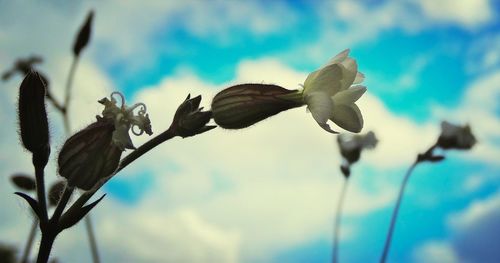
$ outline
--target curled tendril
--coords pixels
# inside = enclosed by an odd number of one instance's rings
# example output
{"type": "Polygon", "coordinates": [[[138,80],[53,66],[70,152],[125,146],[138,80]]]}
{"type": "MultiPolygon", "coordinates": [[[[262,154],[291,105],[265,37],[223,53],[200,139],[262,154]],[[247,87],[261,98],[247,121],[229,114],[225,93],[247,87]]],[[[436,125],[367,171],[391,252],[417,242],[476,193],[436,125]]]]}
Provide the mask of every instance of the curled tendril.
{"type": "Polygon", "coordinates": [[[135,124],[134,123],[131,127],[131,130],[134,135],[139,136],[143,134],[144,133],[144,129],[142,129],[139,125],[135,124]],[[139,130],[137,133],[136,128],[140,129],[139,130]]]}
{"type": "Polygon", "coordinates": [[[139,115],[144,115],[146,113],[147,109],[146,105],[145,104],[141,102],[142,103],[137,103],[133,105],[126,110],[129,112],[133,112],[137,107],[141,107],[138,112],[139,115]]]}
{"type": "Polygon", "coordinates": [[[123,108],[125,105],[125,99],[123,95],[119,92],[115,91],[110,94],[111,101],[114,103],[115,103],[118,101],[112,96],[117,95],[120,97],[121,104],[120,108],[121,107],[123,108]]]}

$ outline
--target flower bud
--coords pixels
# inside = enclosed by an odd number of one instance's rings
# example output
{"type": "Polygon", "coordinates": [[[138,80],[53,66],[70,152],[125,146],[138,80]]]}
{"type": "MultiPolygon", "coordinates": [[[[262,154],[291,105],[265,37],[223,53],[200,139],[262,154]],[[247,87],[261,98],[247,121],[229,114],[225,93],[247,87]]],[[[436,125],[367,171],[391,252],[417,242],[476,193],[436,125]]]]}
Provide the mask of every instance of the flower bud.
{"type": "Polygon", "coordinates": [[[212,102],[212,106],[213,118],[216,123],[223,128],[230,129],[239,129],[248,127],[260,121],[284,111],[293,108],[303,106],[301,95],[297,90],[288,90],[276,85],[262,84],[242,84],[230,87],[218,93],[214,98],[212,102]]]}
{"type": "Polygon", "coordinates": [[[59,154],[58,160],[59,174],[67,179],[68,186],[77,187],[84,190],[89,190],[102,179],[112,175],[118,166],[122,152],[120,148],[113,143],[112,139],[115,128],[114,121],[107,119],[98,117],[97,121],[70,137],[64,144],[59,154]]]}
{"type": "Polygon", "coordinates": [[[27,150],[33,153],[33,160],[39,165],[45,166],[48,160],[50,154],[49,135],[48,121],[45,106],[45,101],[46,87],[39,74],[32,70],[24,79],[20,87],[20,91],[18,107],[18,115],[21,139],[24,146],[27,150]]]}
{"type": "Polygon", "coordinates": [[[373,149],[377,145],[378,141],[376,138],[374,133],[371,131],[366,134],[362,135],[340,134],[337,138],[338,145],[342,156],[348,163],[348,164],[352,164],[358,161],[361,155],[362,149],[373,149]]]}
{"type": "Polygon", "coordinates": [[[454,125],[448,122],[444,121],[441,124],[441,133],[439,137],[436,145],[443,149],[456,149],[467,150],[472,148],[476,142],[476,139],[471,130],[469,125],[461,126],[454,125]]]}
{"type": "Polygon", "coordinates": [[[195,97],[191,99],[189,94],[184,102],[179,106],[174,116],[174,119],[172,123],[170,128],[175,134],[184,138],[196,135],[207,131],[217,127],[212,125],[206,125],[210,120],[212,116],[212,111],[202,111],[203,107],[199,107],[201,100],[201,95],[195,97]]]}
{"type": "Polygon", "coordinates": [[[93,10],[91,10],[88,14],[85,22],[80,29],[80,30],[75,41],[73,48],[73,54],[78,57],[80,53],[85,47],[88,43],[90,38],[92,22],[94,14],[93,10]]]}
{"type": "Polygon", "coordinates": [[[66,183],[64,180],[60,180],[54,183],[53,183],[49,189],[48,196],[48,200],[49,206],[56,207],[61,197],[66,185],[66,183]]]}

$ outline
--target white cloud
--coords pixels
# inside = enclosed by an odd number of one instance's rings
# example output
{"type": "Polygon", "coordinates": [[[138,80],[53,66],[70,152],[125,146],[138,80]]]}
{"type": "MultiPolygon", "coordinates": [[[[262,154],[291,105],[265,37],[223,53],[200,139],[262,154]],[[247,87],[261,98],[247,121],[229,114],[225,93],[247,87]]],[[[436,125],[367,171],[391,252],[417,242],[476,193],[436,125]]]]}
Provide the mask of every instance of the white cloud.
{"type": "Polygon", "coordinates": [[[489,216],[493,213],[500,211],[500,192],[499,192],[483,200],[477,200],[473,202],[464,210],[458,213],[451,215],[449,219],[451,225],[458,229],[467,229],[471,227],[489,216]]]}
{"type": "Polygon", "coordinates": [[[449,243],[445,241],[432,240],[427,242],[420,246],[414,251],[413,256],[415,262],[428,263],[454,263],[461,262],[456,254],[453,247],[449,243]]]}
{"type": "Polygon", "coordinates": [[[494,17],[494,15],[490,0],[463,0],[459,1],[449,0],[441,0],[437,1],[431,0],[414,1],[419,6],[427,17],[438,22],[456,23],[469,28],[475,28],[486,23],[491,21],[494,17]]]}

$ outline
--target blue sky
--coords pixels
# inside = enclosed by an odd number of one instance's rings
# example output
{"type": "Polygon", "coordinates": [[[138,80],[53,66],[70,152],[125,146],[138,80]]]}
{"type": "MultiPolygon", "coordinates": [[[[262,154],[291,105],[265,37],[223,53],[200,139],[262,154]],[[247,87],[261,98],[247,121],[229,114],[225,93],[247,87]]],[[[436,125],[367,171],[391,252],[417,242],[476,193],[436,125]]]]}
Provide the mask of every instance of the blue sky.
{"type": "MultiPolygon", "coordinates": [[[[68,66],[74,33],[90,8],[96,11],[95,30],[77,71],[72,122],[75,130],[88,124],[101,109],[95,102],[113,90],[121,90],[130,102],[141,101],[148,105],[154,131],[167,128],[176,106],[189,93],[203,95],[204,105],[208,108],[212,96],[224,87],[243,82],[272,83],[296,90],[306,76],[348,47],[366,78],[367,93],[359,102],[366,124],[363,132],[374,130],[381,143],[373,151],[367,152],[354,168],[345,207],[340,252],[340,262],[378,262],[399,184],[405,171],[418,153],[426,150],[438,137],[440,120],[447,119],[456,123],[470,123],[480,143],[470,152],[447,151],[444,163],[418,165],[406,193],[389,258],[389,262],[499,262],[500,256],[493,244],[500,242],[500,237],[488,233],[500,231],[500,167],[497,160],[500,155],[500,108],[497,102],[500,96],[500,2],[491,0],[366,1],[304,1],[204,2],[188,1],[184,3],[116,1],[46,4],[21,1],[14,3],[0,2],[0,71],[4,71],[16,58],[35,53],[46,59],[39,69],[49,75],[56,94],[61,97],[68,66]]],[[[148,262],[328,262],[330,257],[333,211],[342,180],[338,168],[340,160],[334,136],[323,131],[302,108],[288,111],[244,130],[233,132],[220,129],[189,139],[177,139],[159,147],[111,181],[103,191],[110,194],[94,214],[103,257],[106,262],[119,262],[125,259],[148,262]],[[127,240],[118,245],[125,229],[129,231],[127,240]]],[[[0,234],[19,246],[24,238],[11,229],[29,227],[29,217],[23,205],[10,195],[13,187],[3,184],[1,205],[5,208],[1,215],[0,234]]],[[[5,150],[0,157],[0,171],[7,175],[29,165],[29,158],[18,148],[15,128],[1,130],[1,145],[5,150]]],[[[61,237],[54,253],[64,261],[73,261],[76,254],[83,263],[89,258],[82,228],[76,227],[61,237]]],[[[2,105],[1,121],[15,125],[15,90],[20,77],[1,84],[2,105]]],[[[55,150],[63,141],[62,125],[54,110],[51,122],[55,150]]],[[[137,146],[148,138],[133,138],[137,146]]]]}

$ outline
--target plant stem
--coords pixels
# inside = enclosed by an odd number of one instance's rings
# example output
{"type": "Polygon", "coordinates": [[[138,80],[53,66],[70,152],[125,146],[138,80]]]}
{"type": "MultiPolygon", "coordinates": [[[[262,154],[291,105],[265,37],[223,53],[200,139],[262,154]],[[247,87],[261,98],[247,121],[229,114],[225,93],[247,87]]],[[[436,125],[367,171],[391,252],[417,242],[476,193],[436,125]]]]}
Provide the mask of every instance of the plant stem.
{"type": "Polygon", "coordinates": [[[346,194],[347,190],[348,182],[349,182],[348,178],[345,178],[337,205],[335,217],[334,228],[334,237],[332,255],[332,262],[334,263],[338,262],[338,242],[340,235],[340,229],[341,219],[342,209],[346,194]]]}
{"type": "Polygon", "coordinates": [[[32,226],[30,230],[28,238],[26,243],[21,261],[21,263],[28,263],[29,258],[31,250],[32,245],[36,234],[36,229],[38,225],[38,219],[35,217],[33,220],[32,226]]]}
{"type": "Polygon", "coordinates": [[[74,75],[79,58],[79,56],[74,56],[73,61],[71,65],[66,85],[66,92],[65,96],[64,105],[63,119],[65,127],[66,132],[69,133],[70,129],[68,117],[69,108],[69,104],[71,99],[71,91],[74,75]]]}
{"type": "Polygon", "coordinates": [[[395,227],[396,221],[404,192],[405,189],[413,170],[419,162],[415,161],[410,167],[407,172],[405,176],[401,185],[396,205],[393,211],[392,215],[389,229],[384,247],[384,248],[380,261],[382,263],[386,262],[386,261],[389,251],[392,239],[393,233],[395,227]]]}
{"type": "Polygon", "coordinates": [[[46,232],[42,232],[42,236],[37,261],[37,263],[44,263],[48,262],[53,243],[54,243],[57,231],[44,231],[46,232]]]}
{"type": "Polygon", "coordinates": [[[74,190],[74,188],[67,185],[66,185],[62,195],[52,216],[51,221],[52,221],[56,224],[58,223],[59,219],[65,208],[74,190]]]}
{"type": "Polygon", "coordinates": [[[92,255],[93,263],[100,263],[100,260],[97,245],[96,239],[93,231],[92,222],[90,216],[90,214],[87,214],[84,219],[85,221],[86,228],[89,241],[91,249],[92,255]]]}
{"type": "Polygon", "coordinates": [[[36,183],[37,197],[39,205],[40,215],[41,216],[40,220],[40,224],[43,225],[48,221],[47,207],[46,202],[45,190],[44,179],[44,167],[40,167],[39,165],[35,165],[35,175],[36,183]]]}

